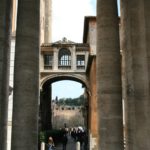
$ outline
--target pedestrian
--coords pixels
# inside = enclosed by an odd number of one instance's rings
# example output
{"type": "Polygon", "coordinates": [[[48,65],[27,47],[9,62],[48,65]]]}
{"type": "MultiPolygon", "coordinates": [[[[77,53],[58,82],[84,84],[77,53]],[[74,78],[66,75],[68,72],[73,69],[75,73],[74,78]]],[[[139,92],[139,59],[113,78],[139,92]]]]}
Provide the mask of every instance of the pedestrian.
{"type": "Polygon", "coordinates": [[[53,138],[50,136],[48,140],[48,150],[54,150],[55,145],[54,144],[53,138]]]}
{"type": "Polygon", "coordinates": [[[80,142],[80,146],[82,149],[83,139],[83,134],[84,134],[82,130],[80,129],[78,129],[77,134],[77,141],[80,142]]]}
{"type": "Polygon", "coordinates": [[[86,131],[85,130],[83,137],[84,149],[84,150],[88,150],[88,136],[86,131]]]}
{"type": "Polygon", "coordinates": [[[66,150],[67,143],[68,141],[67,133],[66,131],[63,135],[62,142],[63,146],[63,150],[66,150]]]}

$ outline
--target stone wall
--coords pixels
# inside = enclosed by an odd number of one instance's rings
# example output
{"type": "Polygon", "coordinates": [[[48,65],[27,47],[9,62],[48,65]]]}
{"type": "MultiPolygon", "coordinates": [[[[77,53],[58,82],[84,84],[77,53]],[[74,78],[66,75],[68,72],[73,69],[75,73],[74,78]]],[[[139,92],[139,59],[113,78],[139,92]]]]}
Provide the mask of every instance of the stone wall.
{"type": "Polygon", "coordinates": [[[64,127],[65,122],[67,126],[68,127],[83,126],[84,126],[84,120],[82,112],[82,107],[72,106],[53,106],[52,111],[52,122],[53,128],[57,128],[58,129],[64,127]]]}

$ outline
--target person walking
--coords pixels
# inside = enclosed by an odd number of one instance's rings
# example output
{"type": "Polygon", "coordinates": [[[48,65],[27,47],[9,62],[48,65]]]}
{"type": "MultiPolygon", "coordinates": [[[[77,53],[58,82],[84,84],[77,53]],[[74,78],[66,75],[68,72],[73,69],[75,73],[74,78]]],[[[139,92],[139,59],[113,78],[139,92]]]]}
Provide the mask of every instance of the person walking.
{"type": "Polygon", "coordinates": [[[67,143],[68,141],[67,133],[66,131],[63,135],[62,142],[63,146],[63,150],[66,150],[67,143]]]}
{"type": "Polygon", "coordinates": [[[54,150],[55,145],[52,137],[49,137],[48,142],[48,150],[54,150]]]}

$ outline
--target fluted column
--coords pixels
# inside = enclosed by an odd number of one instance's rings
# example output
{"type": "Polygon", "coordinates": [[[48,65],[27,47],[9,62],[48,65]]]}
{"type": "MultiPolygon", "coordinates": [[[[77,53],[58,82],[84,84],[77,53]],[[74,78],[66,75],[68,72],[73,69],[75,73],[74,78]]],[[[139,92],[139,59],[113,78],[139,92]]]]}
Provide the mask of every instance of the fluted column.
{"type": "Polygon", "coordinates": [[[52,25],[52,10],[51,12],[52,6],[52,0],[45,0],[45,17],[44,15],[45,19],[44,36],[44,42],[46,43],[50,43],[52,38],[52,35],[51,37],[52,33],[52,29],[51,31],[52,25]]]}
{"type": "Polygon", "coordinates": [[[7,150],[7,127],[8,109],[8,105],[9,87],[9,71],[10,55],[10,51],[11,27],[11,22],[12,0],[0,0],[0,149],[3,150],[7,150]]]}
{"type": "Polygon", "coordinates": [[[125,63],[124,61],[125,67],[124,71],[126,76],[125,77],[126,84],[125,91],[125,110],[126,116],[125,120],[126,124],[126,150],[139,150],[143,149],[145,150],[149,150],[150,146],[150,141],[149,143],[150,135],[150,131],[149,126],[150,128],[149,114],[150,110],[149,91],[150,86],[148,61],[149,57],[148,52],[149,54],[149,47],[150,39],[148,35],[150,35],[150,28],[149,30],[150,23],[149,19],[150,15],[150,1],[138,0],[125,0],[127,1],[121,0],[121,33],[122,38],[121,42],[125,63]]]}
{"type": "MultiPolygon", "coordinates": [[[[150,94],[150,49],[149,51],[150,45],[150,27],[149,29],[150,25],[150,18],[149,20],[150,16],[150,1],[145,1],[144,5],[145,11],[145,16],[146,30],[146,45],[148,60],[148,71],[149,75],[148,73],[149,88],[149,96],[150,94]]],[[[149,121],[147,127],[148,130],[147,131],[148,136],[147,140],[150,139],[150,127],[149,129],[150,123],[150,119],[147,118],[147,121],[149,121]]],[[[148,115],[147,113],[148,117],[150,113],[150,102],[148,106],[147,105],[148,111],[148,115]]],[[[150,143],[148,140],[147,142],[149,142],[148,144],[150,144],[150,143]]],[[[148,100],[150,99],[149,97],[148,100]]],[[[150,145],[148,145],[149,146],[150,148],[150,145]]]]}
{"type": "Polygon", "coordinates": [[[17,0],[13,0],[13,7],[12,20],[12,34],[15,35],[16,29],[16,24],[17,10],[17,0]]]}
{"type": "Polygon", "coordinates": [[[37,150],[38,146],[38,110],[39,88],[39,12],[39,8],[40,0],[18,0],[18,14],[17,19],[16,42],[16,51],[15,55],[14,76],[14,97],[13,102],[12,135],[12,145],[11,150],[37,150]]]}
{"type": "Polygon", "coordinates": [[[97,91],[98,111],[99,111],[98,115],[99,125],[98,124],[99,132],[99,149],[104,150],[123,150],[123,131],[122,108],[122,101],[121,78],[121,63],[120,58],[119,35],[119,25],[117,11],[117,0],[101,0],[97,1],[97,59],[97,69],[96,67],[97,75],[97,91]]]}

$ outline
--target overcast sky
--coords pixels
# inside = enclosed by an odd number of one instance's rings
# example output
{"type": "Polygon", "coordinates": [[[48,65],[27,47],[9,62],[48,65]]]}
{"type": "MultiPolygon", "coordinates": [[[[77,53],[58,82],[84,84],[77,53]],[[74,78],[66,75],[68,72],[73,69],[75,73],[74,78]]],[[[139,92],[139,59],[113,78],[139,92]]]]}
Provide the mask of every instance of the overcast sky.
{"type": "Polygon", "coordinates": [[[96,14],[96,0],[52,0],[52,42],[54,42],[60,40],[64,37],[65,37],[70,40],[76,42],[78,42],[82,43],[83,32],[84,18],[86,16],[95,16],[96,14]]]}
{"type": "MultiPolygon", "coordinates": [[[[65,37],[69,40],[76,42],[82,43],[83,32],[84,18],[86,16],[95,16],[96,14],[96,0],[52,0],[52,23],[53,21],[52,28],[52,42],[54,42],[60,40],[64,37],[65,37]]],[[[77,82],[71,81],[60,81],[52,84],[52,97],[54,100],[57,95],[59,99],[64,97],[67,98],[75,98],[83,94],[84,90],[81,84],[77,82]]]]}

